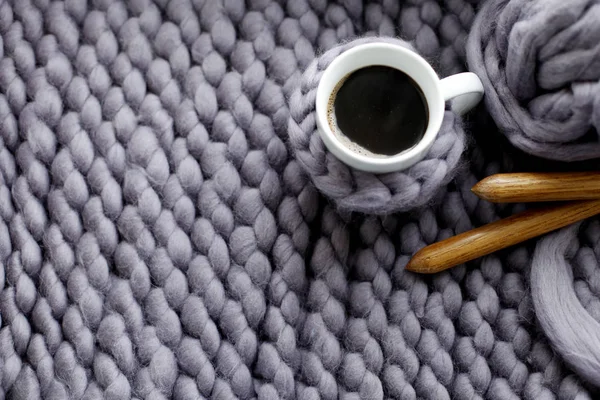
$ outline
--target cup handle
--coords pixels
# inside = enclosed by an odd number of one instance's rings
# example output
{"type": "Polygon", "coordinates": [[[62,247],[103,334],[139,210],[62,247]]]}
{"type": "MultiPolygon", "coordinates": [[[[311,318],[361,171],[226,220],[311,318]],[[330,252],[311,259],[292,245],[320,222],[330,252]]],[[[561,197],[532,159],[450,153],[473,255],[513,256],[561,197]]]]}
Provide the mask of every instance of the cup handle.
{"type": "Polygon", "coordinates": [[[440,86],[442,95],[445,101],[451,101],[451,109],[460,115],[464,114],[477,105],[481,100],[484,93],[484,89],[481,81],[477,75],[471,72],[465,72],[446,77],[440,81],[440,86]]]}

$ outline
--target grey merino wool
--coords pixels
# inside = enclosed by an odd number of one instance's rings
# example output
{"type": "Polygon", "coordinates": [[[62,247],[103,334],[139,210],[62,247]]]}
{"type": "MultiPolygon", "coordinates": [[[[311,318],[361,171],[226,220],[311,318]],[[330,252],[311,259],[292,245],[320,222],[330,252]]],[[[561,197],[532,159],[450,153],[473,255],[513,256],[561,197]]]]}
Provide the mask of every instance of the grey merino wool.
{"type": "Polygon", "coordinates": [[[598,56],[600,49],[600,3],[595,0],[491,0],[484,3],[475,20],[467,46],[467,56],[470,69],[480,76],[486,92],[486,105],[502,133],[506,135],[513,145],[533,155],[555,160],[574,161],[600,158],[600,62],[598,56]]]}
{"type": "Polygon", "coordinates": [[[468,190],[477,180],[492,173],[517,169],[521,161],[479,108],[461,122],[449,111],[438,145],[442,149],[408,171],[384,177],[348,175],[341,196],[327,177],[344,170],[312,139],[310,110],[297,93],[310,93],[318,78],[306,72],[358,40],[401,40],[430,61],[442,77],[466,70],[465,42],[480,4],[470,0],[339,0],[93,0],[0,0],[0,399],[325,399],[592,399],[598,394],[595,384],[568,353],[570,344],[556,346],[552,318],[538,322],[539,308],[548,306],[547,299],[531,297],[540,288],[530,270],[568,258],[576,274],[564,283],[579,311],[598,321],[598,246],[600,235],[597,218],[567,232],[581,255],[545,252],[546,245],[524,244],[431,277],[403,270],[410,257],[423,246],[521,210],[524,205],[496,205],[480,200],[468,190]],[[376,181],[389,193],[376,192],[380,208],[365,207],[354,194],[376,181]]]}

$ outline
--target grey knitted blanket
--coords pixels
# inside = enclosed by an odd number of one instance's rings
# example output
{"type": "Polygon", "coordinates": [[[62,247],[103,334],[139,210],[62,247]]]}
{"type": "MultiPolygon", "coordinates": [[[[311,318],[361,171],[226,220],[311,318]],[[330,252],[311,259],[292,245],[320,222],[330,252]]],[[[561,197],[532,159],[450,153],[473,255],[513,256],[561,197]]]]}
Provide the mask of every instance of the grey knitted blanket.
{"type": "MultiPolygon", "coordinates": [[[[529,283],[535,241],[432,276],[419,276],[403,270],[411,255],[423,246],[522,209],[522,205],[494,205],[478,199],[468,190],[480,178],[499,171],[564,168],[524,156],[496,131],[483,106],[465,120],[467,146],[452,180],[440,179],[429,200],[410,210],[377,216],[341,209],[318,189],[292,153],[288,139],[289,99],[306,67],[327,50],[361,36],[399,36],[407,40],[444,75],[466,70],[465,44],[478,4],[463,0],[246,0],[64,0],[0,0],[0,399],[385,399],[591,399],[596,392],[553,351],[543,327],[537,321],[529,283]]],[[[599,221],[593,220],[581,226],[568,253],[574,273],[566,284],[576,287],[578,299],[590,314],[600,318],[599,221]]]]}

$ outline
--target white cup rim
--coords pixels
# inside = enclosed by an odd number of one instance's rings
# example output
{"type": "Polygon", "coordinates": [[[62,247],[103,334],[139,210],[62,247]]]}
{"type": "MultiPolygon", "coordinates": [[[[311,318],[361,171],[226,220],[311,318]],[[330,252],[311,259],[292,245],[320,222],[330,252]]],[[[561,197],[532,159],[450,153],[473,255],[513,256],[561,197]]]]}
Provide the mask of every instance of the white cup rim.
{"type": "Polygon", "coordinates": [[[367,43],[359,45],[344,52],[335,58],[322,74],[317,90],[316,99],[316,117],[318,130],[327,148],[340,160],[357,169],[369,172],[384,173],[405,169],[423,159],[433,144],[441,127],[445,108],[445,103],[440,86],[440,79],[429,63],[415,52],[402,46],[388,43],[367,43]],[[336,134],[332,130],[328,122],[327,110],[329,99],[337,83],[347,75],[359,69],[373,65],[382,65],[398,69],[409,75],[420,87],[427,103],[429,113],[427,128],[421,140],[412,147],[392,156],[374,157],[356,152],[340,141],[336,134]],[[360,66],[352,69],[351,65],[360,66]]]}

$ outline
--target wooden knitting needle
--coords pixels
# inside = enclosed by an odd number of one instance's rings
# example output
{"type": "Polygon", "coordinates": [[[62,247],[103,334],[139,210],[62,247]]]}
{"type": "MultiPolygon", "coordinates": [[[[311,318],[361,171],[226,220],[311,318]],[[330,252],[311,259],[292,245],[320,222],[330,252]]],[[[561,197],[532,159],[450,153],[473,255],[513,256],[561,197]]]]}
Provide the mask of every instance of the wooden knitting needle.
{"type": "Polygon", "coordinates": [[[425,247],[415,254],[406,266],[407,270],[420,273],[435,273],[483,256],[568,225],[600,213],[600,200],[591,200],[572,202],[542,209],[529,210],[457,235],[425,247]]]}
{"type": "Polygon", "coordinates": [[[472,191],[480,198],[493,202],[531,202],[600,199],[600,172],[570,172],[568,173],[509,173],[492,175],[482,180],[472,187],[472,191]]]}

